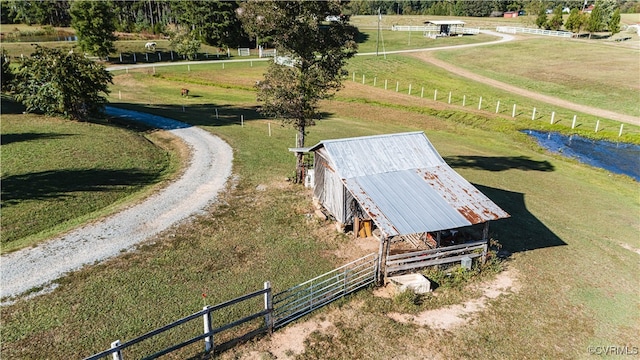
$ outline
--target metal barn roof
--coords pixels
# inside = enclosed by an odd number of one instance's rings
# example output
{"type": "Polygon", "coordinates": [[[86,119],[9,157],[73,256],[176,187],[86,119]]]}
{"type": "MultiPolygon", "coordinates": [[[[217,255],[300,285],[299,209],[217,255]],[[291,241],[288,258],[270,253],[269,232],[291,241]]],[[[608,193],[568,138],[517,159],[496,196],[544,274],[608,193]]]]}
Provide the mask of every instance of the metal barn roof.
{"type": "Polygon", "coordinates": [[[441,25],[463,25],[466,23],[465,22],[458,20],[432,20],[424,22],[428,24],[441,25]]]}
{"type": "Polygon", "coordinates": [[[405,133],[332,140],[325,140],[307,150],[313,151],[324,147],[335,170],[348,190],[371,217],[385,237],[457,228],[510,216],[446,164],[422,131],[405,133]]]}

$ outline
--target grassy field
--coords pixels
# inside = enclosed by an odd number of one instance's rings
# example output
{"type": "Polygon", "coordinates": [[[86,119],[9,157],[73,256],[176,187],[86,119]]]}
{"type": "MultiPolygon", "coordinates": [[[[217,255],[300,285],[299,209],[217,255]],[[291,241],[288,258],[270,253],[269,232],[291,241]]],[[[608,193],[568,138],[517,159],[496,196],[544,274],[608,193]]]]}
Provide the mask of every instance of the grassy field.
{"type": "MultiPolygon", "coordinates": [[[[390,311],[418,311],[439,305],[461,303],[478,294],[462,289],[441,289],[437,299],[427,298],[410,309],[392,300],[376,298],[367,290],[311,316],[334,322],[329,332],[316,332],[310,337],[301,359],[327,358],[381,359],[396,358],[561,359],[588,358],[588,346],[639,346],[635,335],[640,332],[638,255],[640,238],[638,182],[547,153],[518,130],[526,126],[549,128],[548,122],[493,113],[491,106],[483,111],[409,94],[349,80],[335,99],[321,104],[325,117],[310,129],[307,145],[331,138],[423,130],[444,158],[459,172],[513,217],[492,223],[492,235],[512,254],[504,265],[518,275],[519,291],[490,301],[487,308],[466,325],[449,332],[399,323],[385,316],[390,311]]],[[[272,122],[272,137],[267,136],[268,121],[258,115],[252,86],[265,70],[263,63],[250,65],[242,64],[183,66],[116,73],[111,100],[119,106],[157,113],[197,125],[225,139],[234,149],[234,179],[218,205],[189,223],[171,229],[137,251],[76,272],[58,281],[61,285],[52,293],[1,307],[2,333],[1,354],[8,358],[79,358],[106,348],[116,339],[127,340],[201,309],[205,302],[215,304],[260,288],[269,279],[277,292],[349,261],[336,255],[354,246],[349,238],[334,231],[333,226],[306,215],[314,212],[309,192],[283,180],[294,171],[295,159],[286,149],[294,145],[295,131],[272,122]],[[181,98],[178,89],[187,85],[194,96],[181,98]]],[[[350,70],[408,83],[415,81],[465,93],[479,92],[505,100],[498,91],[459,79],[418,63],[416,59],[397,56],[386,59],[355,58],[350,70]]],[[[224,354],[227,359],[248,356],[269,358],[264,340],[252,342],[224,354]]],[[[153,344],[143,343],[124,355],[135,359],[155,345],[187,336],[173,333],[153,344]]],[[[200,343],[172,357],[181,358],[199,354],[200,343]]],[[[234,309],[213,321],[220,323],[237,317],[242,309],[234,309]]],[[[630,126],[627,139],[638,141],[639,128],[630,126]]],[[[184,330],[194,335],[201,331],[201,324],[184,330]]],[[[554,130],[567,131],[566,121],[558,124],[554,130]]],[[[617,131],[610,130],[599,135],[617,137],[617,131]]]]}
{"type": "Polygon", "coordinates": [[[533,37],[526,40],[486,47],[451,51],[437,52],[435,56],[448,62],[470,70],[476,73],[530,90],[582,104],[640,117],[640,99],[637,94],[640,89],[640,68],[638,64],[639,51],[602,43],[577,41],[572,39],[550,39],[533,37]]]}
{"type": "Polygon", "coordinates": [[[161,134],[141,129],[126,130],[112,123],[82,123],[31,114],[23,115],[20,107],[3,97],[2,102],[2,217],[1,249],[5,252],[31,245],[45,238],[117,209],[117,205],[141,197],[140,191],[160,182],[177,169],[178,161],[170,153],[157,145],[170,144],[161,134]]]}

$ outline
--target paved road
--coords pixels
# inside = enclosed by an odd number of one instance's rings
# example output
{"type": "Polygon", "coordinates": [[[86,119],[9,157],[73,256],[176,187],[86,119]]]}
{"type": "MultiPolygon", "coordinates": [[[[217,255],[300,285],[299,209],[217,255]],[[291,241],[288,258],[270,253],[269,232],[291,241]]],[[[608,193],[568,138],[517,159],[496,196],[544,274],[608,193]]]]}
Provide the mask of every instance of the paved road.
{"type": "Polygon", "coordinates": [[[233,152],[229,145],[217,137],[202,129],[187,124],[163,117],[114,108],[108,108],[108,113],[133,118],[167,130],[183,140],[190,148],[190,165],[179,178],[165,188],[141,202],[109,217],[96,221],[39,245],[3,255],[0,259],[1,268],[0,298],[15,296],[23,293],[35,287],[45,287],[51,282],[67,273],[120,254],[124,250],[132,249],[136,244],[153,236],[196,213],[204,211],[217,197],[231,173],[233,152]]]}

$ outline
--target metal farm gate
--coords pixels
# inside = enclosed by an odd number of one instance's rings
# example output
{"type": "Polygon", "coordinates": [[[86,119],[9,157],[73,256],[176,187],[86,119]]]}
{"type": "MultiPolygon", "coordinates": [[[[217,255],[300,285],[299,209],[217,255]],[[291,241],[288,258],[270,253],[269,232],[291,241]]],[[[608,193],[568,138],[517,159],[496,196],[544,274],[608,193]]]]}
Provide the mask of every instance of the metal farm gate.
{"type": "Polygon", "coordinates": [[[372,253],[334,270],[281,292],[273,296],[273,313],[274,329],[281,327],[315,310],[359,289],[374,283],[376,278],[378,257],[376,253],[372,253]]]}

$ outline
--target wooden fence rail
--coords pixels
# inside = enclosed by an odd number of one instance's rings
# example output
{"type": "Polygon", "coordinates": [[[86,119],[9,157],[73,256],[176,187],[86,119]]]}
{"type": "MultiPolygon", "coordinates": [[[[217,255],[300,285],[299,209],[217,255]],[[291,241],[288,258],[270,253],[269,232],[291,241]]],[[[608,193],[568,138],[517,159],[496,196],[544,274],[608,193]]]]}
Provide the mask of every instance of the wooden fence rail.
{"type": "Polygon", "coordinates": [[[128,341],[121,343],[118,339],[112,343],[110,348],[83,359],[86,360],[98,360],[110,355],[116,360],[124,360],[123,350],[141,342],[199,318],[203,321],[203,333],[172,346],[163,349],[145,357],[144,359],[154,359],[180,349],[191,344],[204,340],[204,349],[205,353],[224,351],[238,343],[281,327],[309,313],[374,282],[378,271],[377,262],[378,254],[371,254],[277,294],[273,296],[270,282],[265,282],[263,290],[256,291],[226,302],[213,306],[205,306],[202,310],[128,341]],[[212,330],[212,313],[242,302],[252,299],[258,296],[264,296],[264,306],[262,310],[212,330]],[[218,344],[214,344],[214,336],[222,332],[247,323],[259,318],[264,318],[263,325],[225,342],[218,344]]]}
{"type": "Polygon", "coordinates": [[[144,358],[146,359],[154,359],[174,351],[201,340],[205,339],[205,352],[210,352],[216,350],[222,351],[247,337],[252,337],[271,330],[272,326],[269,316],[273,309],[268,308],[218,328],[211,329],[211,313],[241,302],[263,295],[265,298],[265,308],[271,305],[271,287],[269,282],[265,282],[265,288],[214,306],[207,306],[202,310],[138,337],[120,344],[119,340],[112,343],[111,348],[85,358],[85,360],[96,360],[112,354],[114,360],[123,360],[122,350],[181,325],[199,318],[203,318],[205,332],[202,334],[170,347],[166,348],[144,358]],[[213,339],[214,335],[224,331],[243,324],[260,317],[265,317],[265,325],[242,336],[220,344],[215,348],[213,339]]]}
{"type": "Polygon", "coordinates": [[[386,260],[385,277],[393,273],[410,270],[418,268],[449,263],[459,261],[466,257],[473,258],[483,256],[487,251],[487,242],[482,240],[458,245],[406,253],[393,255],[389,255],[386,260]],[[482,250],[482,252],[477,252],[477,250],[482,250]]]}

